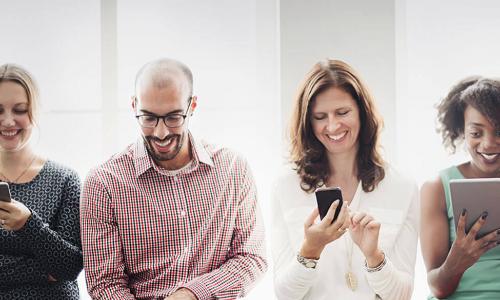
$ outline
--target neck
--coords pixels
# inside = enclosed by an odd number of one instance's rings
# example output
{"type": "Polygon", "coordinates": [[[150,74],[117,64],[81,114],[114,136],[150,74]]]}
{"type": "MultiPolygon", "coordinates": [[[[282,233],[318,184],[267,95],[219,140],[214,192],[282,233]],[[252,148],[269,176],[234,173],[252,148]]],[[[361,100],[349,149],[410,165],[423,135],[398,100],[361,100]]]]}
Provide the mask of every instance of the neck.
{"type": "Polygon", "coordinates": [[[330,173],[329,176],[329,181],[348,182],[353,181],[357,181],[358,172],[357,165],[356,161],[357,151],[352,151],[344,153],[328,154],[328,161],[330,173]]]}
{"type": "Polygon", "coordinates": [[[20,169],[24,167],[33,159],[34,153],[29,146],[24,146],[21,150],[15,151],[4,151],[0,152],[0,171],[8,171],[13,170],[20,169]]]}

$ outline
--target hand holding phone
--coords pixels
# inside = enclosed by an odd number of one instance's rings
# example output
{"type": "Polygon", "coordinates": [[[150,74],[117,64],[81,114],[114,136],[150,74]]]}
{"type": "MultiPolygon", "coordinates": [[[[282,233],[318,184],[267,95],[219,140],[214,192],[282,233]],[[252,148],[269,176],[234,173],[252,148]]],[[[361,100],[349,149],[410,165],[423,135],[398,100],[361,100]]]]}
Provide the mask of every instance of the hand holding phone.
{"type": "Polygon", "coordinates": [[[329,209],[333,202],[337,200],[339,201],[339,205],[336,207],[334,217],[332,223],[337,219],[343,204],[343,201],[341,189],[337,187],[332,187],[330,188],[320,188],[315,191],[318,209],[321,221],[325,217],[329,209]]]}
{"type": "Polygon", "coordinates": [[[9,202],[11,202],[11,196],[9,187],[8,183],[4,182],[0,182],[0,201],[9,202]]]}

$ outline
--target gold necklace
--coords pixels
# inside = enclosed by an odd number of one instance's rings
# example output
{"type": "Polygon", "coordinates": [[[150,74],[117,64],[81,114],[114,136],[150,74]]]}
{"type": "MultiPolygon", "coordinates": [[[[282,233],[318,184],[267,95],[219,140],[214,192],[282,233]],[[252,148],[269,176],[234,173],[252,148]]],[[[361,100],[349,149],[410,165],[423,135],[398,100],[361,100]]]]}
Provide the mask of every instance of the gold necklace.
{"type": "Polygon", "coordinates": [[[27,172],[34,162],[36,158],[36,155],[33,155],[33,157],[28,166],[23,170],[19,176],[18,176],[13,180],[12,180],[1,172],[0,171],[0,176],[5,179],[10,183],[15,183],[17,184],[19,179],[27,172]]]}
{"type": "Polygon", "coordinates": [[[345,274],[345,278],[347,286],[354,292],[357,288],[358,283],[356,275],[353,273],[352,268],[352,260],[353,246],[353,242],[346,234],[345,236],[346,245],[346,249],[348,252],[348,269],[346,273],[345,274]]]}
{"type": "MultiPolygon", "coordinates": [[[[345,233],[344,237],[346,245],[346,250],[348,253],[348,269],[346,273],[345,274],[345,278],[347,286],[353,291],[355,291],[356,290],[358,286],[358,282],[357,278],[352,269],[352,259],[354,247],[354,243],[350,237],[346,234],[345,233]]],[[[360,183],[359,182],[355,192],[355,193],[352,200],[351,199],[350,207],[355,211],[357,211],[359,207],[360,203],[360,201],[357,202],[356,208],[352,207],[355,201],[357,196],[360,183]]]]}

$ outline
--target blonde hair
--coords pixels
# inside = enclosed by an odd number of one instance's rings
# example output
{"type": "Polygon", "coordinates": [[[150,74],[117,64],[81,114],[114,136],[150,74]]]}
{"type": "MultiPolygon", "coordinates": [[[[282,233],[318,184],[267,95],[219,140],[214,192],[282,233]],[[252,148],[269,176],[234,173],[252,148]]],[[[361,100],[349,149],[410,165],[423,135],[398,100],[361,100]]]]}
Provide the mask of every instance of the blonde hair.
{"type": "Polygon", "coordinates": [[[5,64],[0,67],[0,83],[6,81],[14,82],[20,84],[26,92],[28,101],[28,115],[31,123],[35,123],[38,110],[38,102],[39,94],[37,85],[33,77],[27,70],[22,67],[18,65],[12,64],[5,64]]]}

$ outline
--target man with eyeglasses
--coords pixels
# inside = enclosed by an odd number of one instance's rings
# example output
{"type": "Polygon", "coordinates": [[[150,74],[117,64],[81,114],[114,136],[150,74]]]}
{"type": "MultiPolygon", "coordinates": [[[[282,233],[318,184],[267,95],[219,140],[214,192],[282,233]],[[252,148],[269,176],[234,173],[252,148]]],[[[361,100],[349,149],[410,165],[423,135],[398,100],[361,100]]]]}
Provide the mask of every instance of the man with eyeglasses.
{"type": "Polygon", "coordinates": [[[139,125],[142,138],[89,173],[84,184],[81,199],[81,220],[84,261],[88,290],[93,299],[233,299],[246,295],[252,285],[267,269],[264,247],[263,227],[259,211],[254,181],[246,161],[232,151],[205,143],[195,138],[188,129],[188,123],[197,104],[197,98],[192,93],[192,74],[188,67],[180,62],[169,59],[160,59],[147,64],[138,72],[135,85],[135,95],[132,99],[132,107],[139,125]]]}

